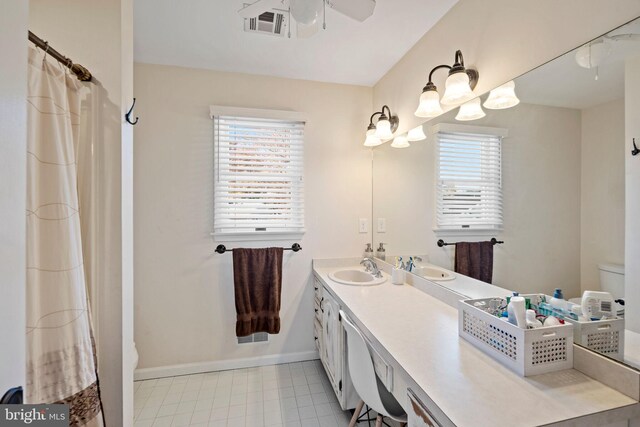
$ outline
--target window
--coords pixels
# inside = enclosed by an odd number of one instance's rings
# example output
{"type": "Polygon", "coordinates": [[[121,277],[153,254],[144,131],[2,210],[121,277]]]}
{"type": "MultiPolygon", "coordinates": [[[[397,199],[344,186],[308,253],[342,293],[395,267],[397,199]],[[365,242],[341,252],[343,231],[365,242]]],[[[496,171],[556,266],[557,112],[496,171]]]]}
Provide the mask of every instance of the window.
{"type": "Polygon", "coordinates": [[[470,127],[455,125],[439,125],[435,134],[437,146],[436,183],[436,226],[438,230],[494,230],[502,228],[503,219],[501,169],[501,153],[502,137],[506,135],[506,130],[492,128],[470,127]]]}
{"type": "Polygon", "coordinates": [[[303,168],[304,122],[297,113],[265,110],[253,110],[224,107],[212,107],[212,115],[214,122],[214,235],[226,235],[291,234],[304,232],[304,193],[303,168]]]}

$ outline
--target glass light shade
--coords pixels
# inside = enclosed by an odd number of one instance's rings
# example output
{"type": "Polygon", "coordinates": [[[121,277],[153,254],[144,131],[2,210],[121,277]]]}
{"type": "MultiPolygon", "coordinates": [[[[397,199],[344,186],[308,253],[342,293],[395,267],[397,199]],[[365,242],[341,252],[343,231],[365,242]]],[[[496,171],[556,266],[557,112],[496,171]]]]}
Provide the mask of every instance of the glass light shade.
{"type": "Polygon", "coordinates": [[[475,96],[470,86],[469,76],[464,72],[458,72],[448,76],[448,77],[445,83],[445,92],[441,100],[442,105],[455,105],[463,103],[471,99],[475,96]]]}
{"type": "Polygon", "coordinates": [[[440,104],[439,93],[435,90],[427,90],[422,93],[420,97],[419,105],[414,114],[418,117],[429,118],[438,116],[444,113],[440,104]]]}
{"type": "Polygon", "coordinates": [[[389,120],[379,120],[376,125],[376,129],[375,136],[382,140],[387,140],[392,138],[393,134],[391,131],[391,125],[389,120]]]}
{"type": "Polygon", "coordinates": [[[374,147],[382,144],[382,142],[379,138],[375,136],[376,131],[375,129],[371,129],[367,131],[364,146],[370,147],[374,147]]]}
{"type": "Polygon", "coordinates": [[[491,91],[489,96],[483,105],[485,108],[494,109],[506,109],[515,106],[520,102],[515,93],[515,83],[511,81],[491,91]]]}
{"type": "Polygon", "coordinates": [[[603,39],[582,46],[576,50],[575,58],[579,66],[589,69],[596,67],[603,63],[611,53],[611,47],[610,43],[603,39]]]}
{"type": "Polygon", "coordinates": [[[455,119],[459,121],[468,121],[480,119],[486,115],[482,109],[480,101],[480,98],[476,98],[460,106],[459,111],[455,119]]]}
{"type": "Polygon", "coordinates": [[[408,132],[407,139],[407,140],[412,142],[415,141],[420,141],[426,139],[426,135],[424,133],[422,125],[412,129],[408,132]]]}
{"type": "Polygon", "coordinates": [[[402,135],[401,136],[397,136],[393,141],[391,145],[391,147],[396,148],[407,148],[411,145],[410,144],[406,136],[402,135]]]}

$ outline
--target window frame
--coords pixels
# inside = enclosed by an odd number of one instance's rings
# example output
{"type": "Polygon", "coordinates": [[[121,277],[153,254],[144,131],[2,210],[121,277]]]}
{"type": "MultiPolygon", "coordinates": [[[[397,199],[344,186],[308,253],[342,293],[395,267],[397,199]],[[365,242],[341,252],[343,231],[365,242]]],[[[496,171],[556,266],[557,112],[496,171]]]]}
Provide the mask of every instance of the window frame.
{"type": "MultiPolygon", "coordinates": [[[[220,116],[225,117],[238,117],[262,120],[274,120],[294,122],[301,122],[304,130],[308,121],[306,114],[293,111],[250,108],[210,105],[210,118],[212,122],[214,147],[213,152],[213,201],[212,205],[213,211],[212,220],[214,225],[214,229],[210,234],[217,241],[262,241],[285,240],[297,240],[301,238],[306,231],[306,213],[304,209],[305,202],[304,185],[302,189],[301,200],[303,208],[302,224],[302,228],[287,230],[265,231],[232,231],[228,230],[220,231],[216,231],[215,226],[216,206],[215,193],[217,184],[217,174],[218,172],[216,155],[218,150],[217,146],[218,142],[215,132],[215,118],[220,116]]],[[[302,170],[302,180],[305,181],[304,139],[303,135],[302,170]]]]}
{"type": "Polygon", "coordinates": [[[438,235],[458,235],[463,234],[469,236],[481,236],[493,234],[504,230],[504,208],[503,161],[503,148],[504,140],[508,135],[508,129],[492,127],[478,126],[455,124],[442,123],[430,127],[429,132],[434,141],[435,156],[434,167],[434,204],[433,231],[438,235]],[[460,225],[440,225],[438,221],[438,203],[440,203],[439,185],[441,180],[440,175],[440,149],[438,137],[438,133],[459,134],[470,134],[494,136],[500,138],[500,183],[499,188],[501,197],[500,206],[500,210],[503,221],[499,224],[492,224],[471,226],[464,228],[460,225]]]}

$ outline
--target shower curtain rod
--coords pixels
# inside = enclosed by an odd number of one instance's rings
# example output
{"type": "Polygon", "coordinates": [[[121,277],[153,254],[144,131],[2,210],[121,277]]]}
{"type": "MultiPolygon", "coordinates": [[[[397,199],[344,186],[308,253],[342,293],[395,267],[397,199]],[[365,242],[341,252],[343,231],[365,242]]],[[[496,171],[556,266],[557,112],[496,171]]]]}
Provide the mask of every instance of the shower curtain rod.
{"type": "Polygon", "coordinates": [[[28,33],[28,39],[47,54],[55,59],[73,72],[80,81],[90,82],[92,79],[92,75],[86,68],[79,64],[75,64],[71,59],[66,57],[50,46],[48,42],[40,38],[30,31],[28,33]]]}

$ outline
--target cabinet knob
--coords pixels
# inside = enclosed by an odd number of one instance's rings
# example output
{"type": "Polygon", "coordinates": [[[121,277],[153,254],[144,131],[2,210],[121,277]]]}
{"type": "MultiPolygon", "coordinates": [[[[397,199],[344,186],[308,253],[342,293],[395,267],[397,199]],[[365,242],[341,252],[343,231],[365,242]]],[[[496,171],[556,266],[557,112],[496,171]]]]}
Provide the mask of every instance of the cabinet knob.
{"type": "Polygon", "coordinates": [[[318,310],[319,309],[314,309],[314,313],[315,311],[317,314],[318,310]]]}

